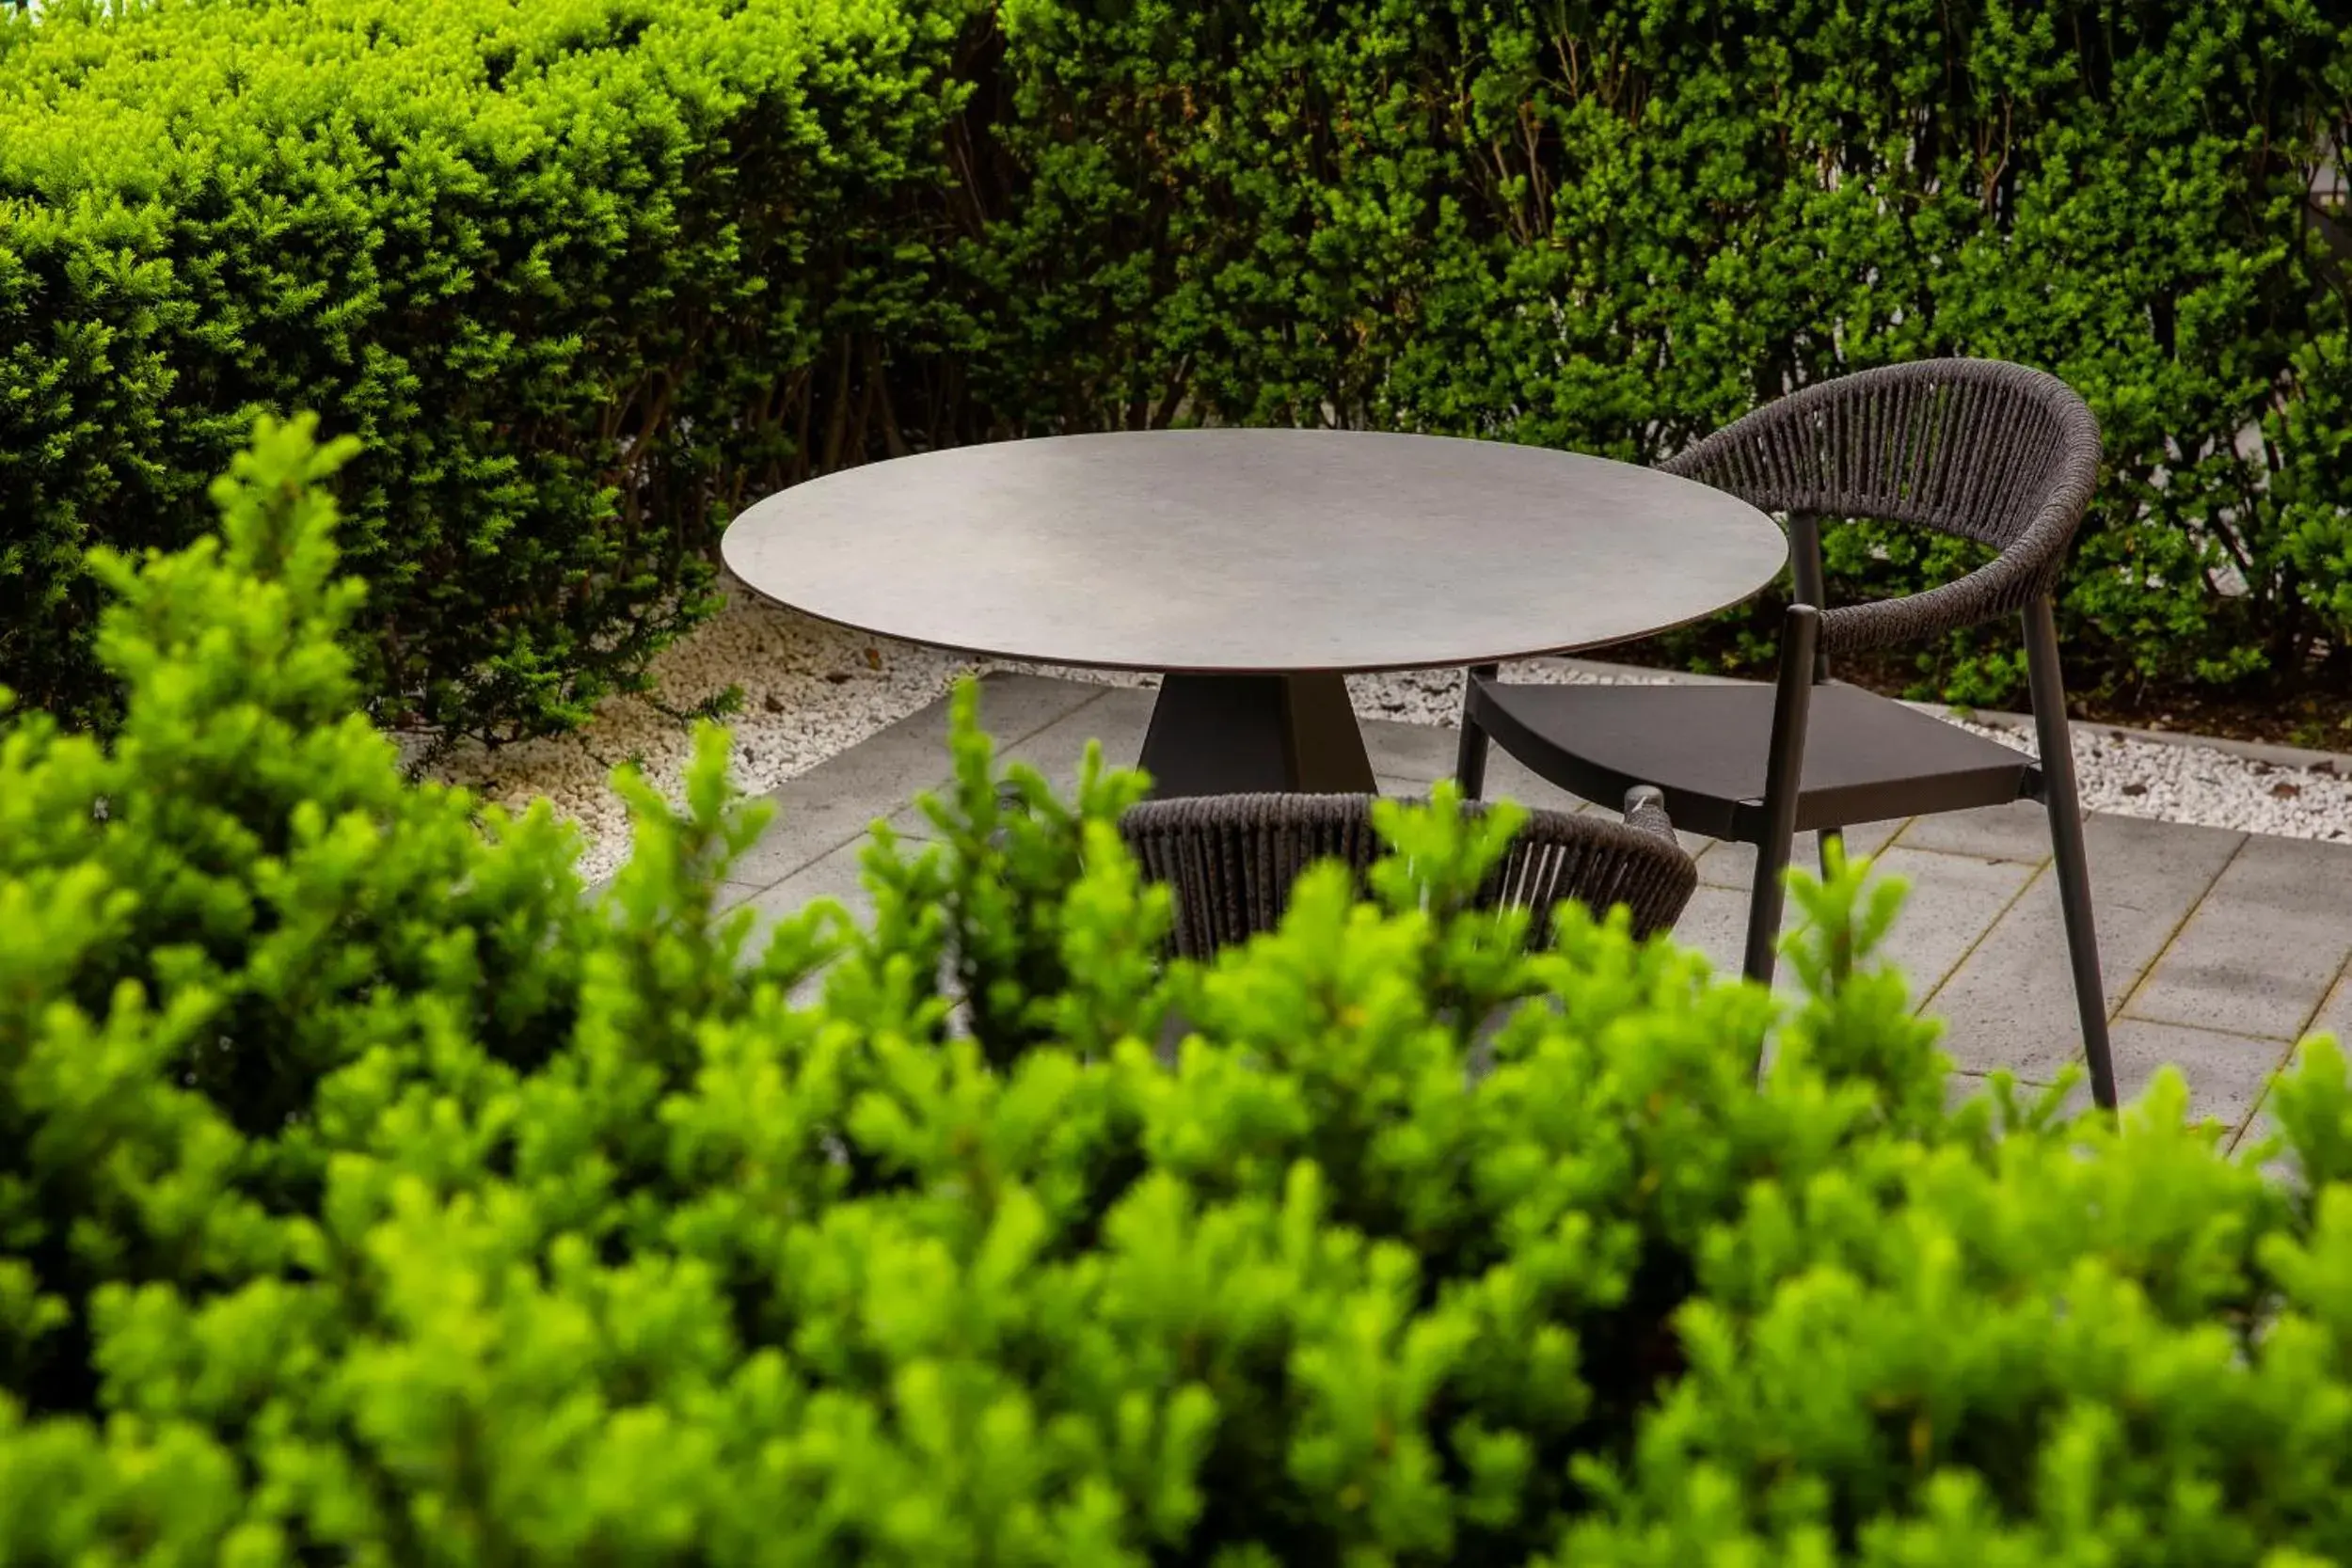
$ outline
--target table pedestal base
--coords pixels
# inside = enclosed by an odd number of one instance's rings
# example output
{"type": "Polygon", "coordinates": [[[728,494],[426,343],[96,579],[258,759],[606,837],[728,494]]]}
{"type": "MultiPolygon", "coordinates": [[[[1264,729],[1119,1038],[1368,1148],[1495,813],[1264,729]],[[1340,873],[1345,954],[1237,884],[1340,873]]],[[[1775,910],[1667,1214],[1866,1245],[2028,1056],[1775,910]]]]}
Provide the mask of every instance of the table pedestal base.
{"type": "Polygon", "coordinates": [[[1152,776],[1154,796],[1164,798],[1253,792],[1376,793],[1372,767],[1341,674],[1224,675],[1169,674],[1163,680],[1138,764],[1152,776]]]}

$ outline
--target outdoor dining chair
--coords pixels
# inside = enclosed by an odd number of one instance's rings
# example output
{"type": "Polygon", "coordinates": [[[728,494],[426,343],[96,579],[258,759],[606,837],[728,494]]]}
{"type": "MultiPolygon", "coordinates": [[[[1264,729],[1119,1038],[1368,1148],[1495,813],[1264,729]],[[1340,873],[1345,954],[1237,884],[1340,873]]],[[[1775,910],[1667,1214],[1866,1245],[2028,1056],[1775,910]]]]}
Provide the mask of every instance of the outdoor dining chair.
{"type": "Polygon", "coordinates": [[[1771,685],[1565,686],[1502,684],[1491,664],[1470,671],[1457,771],[1466,797],[1481,793],[1488,738],[1541,777],[1585,799],[1613,799],[1638,785],[1656,785],[1679,827],[1758,847],[1745,944],[1745,974],[1771,983],[1794,833],[1815,829],[1826,847],[1849,825],[2033,800],[2046,807],[2084,1044],[2096,1104],[2116,1104],[2107,1024],[2051,595],[2093,488],[2100,458],[2100,429],[2083,400],[2053,375],[2008,363],[1950,358],[1868,371],[1806,388],[1740,419],[1662,466],[1788,517],[1795,599],[1783,623],[1776,681],[1771,685]],[[2040,760],[1827,675],[1827,658],[1936,637],[2008,614],[2021,615],[2040,760]],[[1914,595],[1831,608],[1824,605],[1820,522],[1860,518],[1919,525],[1993,547],[1994,559],[1957,579],[1914,595]]]}
{"type": "MultiPolygon", "coordinates": [[[[1120,830],[1148,879],[1169,885],[1175,900],[1173,947],[1179,956],[1202,959],[1279,925],[1299,873],[1325,859],[1342,861],[1361,878],[1389,850],[1372,824],[1373,796],[1319,794],[1236,794],[1145,801],[1124,814],[1120,830]]],[[[1531,909],[1530,941],[1546,940],[1553,906],[1571,898],[1600,913],[1621,904],[1629,909],[1633,933],[1644,937],[1670,928],[1696,888],[1695,863],[1677,840],[1657,790],[1636,789],[1628,794],[1622,820],[1534,809],[1480,892],[1480,906],[1531,909]]]]}

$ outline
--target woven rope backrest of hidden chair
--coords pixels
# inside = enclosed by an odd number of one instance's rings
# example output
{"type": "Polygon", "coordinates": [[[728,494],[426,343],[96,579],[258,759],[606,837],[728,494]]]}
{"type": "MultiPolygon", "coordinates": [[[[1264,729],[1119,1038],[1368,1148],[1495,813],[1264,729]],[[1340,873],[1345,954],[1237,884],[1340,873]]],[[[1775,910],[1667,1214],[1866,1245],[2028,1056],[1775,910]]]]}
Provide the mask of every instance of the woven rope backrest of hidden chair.
{"type": "MultiPolygon", "coordinates": [[[[1372,797],[1274,794],[1209,797],[1150,802],[1129,811],[1121,829],[1148,877],[1171,888],[1177,903],[1176,950],[1200,958],[1278,926],[1298,874],[1316,863],[1334,859],[1350,867],[1363,892],[1365,872],[1388,851],[1372,823],[1372,797]]],[[[1530,939],[1542,942],[1549,928],[1542,916],[1562,899],[1574,898],[1599,911],[1625,903],[1640,935],[1670,927],[1689,897],[1696,875],[1661,816],[1638,827],[1597,816],[1534,812],[1479,893],[1482,907],[1525,907],[1539,913],[1530,939]]]]}

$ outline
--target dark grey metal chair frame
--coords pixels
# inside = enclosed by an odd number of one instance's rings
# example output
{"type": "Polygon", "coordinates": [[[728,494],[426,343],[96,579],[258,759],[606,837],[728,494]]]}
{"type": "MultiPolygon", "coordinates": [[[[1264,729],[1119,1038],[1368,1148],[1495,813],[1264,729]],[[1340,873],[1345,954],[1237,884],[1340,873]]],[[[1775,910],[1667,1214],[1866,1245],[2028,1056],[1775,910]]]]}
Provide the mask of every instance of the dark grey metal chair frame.
{"type": "Polygon", "coordinates": [[[2093,414],[2063,382],[2038,371],[1996,361],[1945,359],[1869,371],[1809,387],[1749,414],[1661,466],[1788,516],[1794,584],[1772,686],[1545,687],[1501,684],[1494,665],[1470,670],[1456,773],[1468,797],[1481,793],[1488,737],[1541,777],[1587,799],[1607,799],[1639,784],[1657,786],[1683,828],[1758,847],[1745,949],[1745,974],[1769,985],[1773,972],[1793,834],[1819,829],[1825,849],[1844,826],[2034,799],[2045,806],[2094,1101],[2111,1109],[2116,1098],[2082,825],[2051,597],[2097,479],[2101,436],[2093,414]],[[2023,623],[2040,761],[1827,676],[1827,658],[1937,636],[2014,612],[2023,623]],[[1988,545],[1999,554],[1964,577],[1915,595],[1834,608],[1824,605],[1821,518],[1912,523],[1988,545]]]}
{"type": "MultiPolygon", "coordinates": [[[[1201,959],[1279,925],[1299,873],[1319,861],[1338,860],[1361,876],[1389,851],[1373,826],[1371,795],[1238,794],[1149,800],[1127,811],[1120,831],[1149,879],[1169,885],[1175,899],[1174,952],[1201,959]]],[[[1623,821],[1534,809],[1479,893],[1482,907],[1527,908],[1538,913],[1528,933],[1533,942],[1549,939],[1549,910],[1572,898],[1597,911],[1627,905],[1634,932],[1643,937],[1672,927],[1696,887],[1696,864],[1680,845],[1656,789],[1635,789],[1627,798],[1623,821]]]]}

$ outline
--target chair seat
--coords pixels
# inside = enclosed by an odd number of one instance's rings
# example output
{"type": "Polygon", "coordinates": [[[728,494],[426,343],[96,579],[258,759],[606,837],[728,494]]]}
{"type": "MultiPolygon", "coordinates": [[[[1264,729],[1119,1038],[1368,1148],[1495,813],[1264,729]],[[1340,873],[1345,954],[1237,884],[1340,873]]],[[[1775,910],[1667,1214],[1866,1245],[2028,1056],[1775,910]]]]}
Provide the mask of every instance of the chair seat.
{"type": "MultiPolygon", "coordinates": [[[[1752,841],[1762,829],[1762,804],[1775,695],[1771,685],[1569,686],[1508,684],[1473,678],[1470,712],[1475,722],[1533,772],[1587,800],[1609,800],[1642,783],[1658,786],[1677,827],[1710,836],[1752,841]]],[[[2013,801],[2039,787],[2033,760],[2021,752],[1859,688],[1833,682],[1813,689],[1796,829],[1807,831],[2013,801]]]]}

